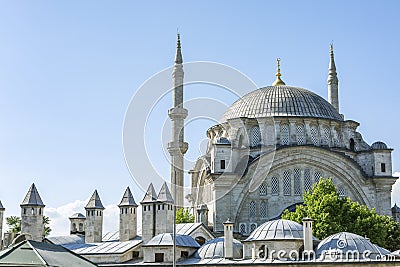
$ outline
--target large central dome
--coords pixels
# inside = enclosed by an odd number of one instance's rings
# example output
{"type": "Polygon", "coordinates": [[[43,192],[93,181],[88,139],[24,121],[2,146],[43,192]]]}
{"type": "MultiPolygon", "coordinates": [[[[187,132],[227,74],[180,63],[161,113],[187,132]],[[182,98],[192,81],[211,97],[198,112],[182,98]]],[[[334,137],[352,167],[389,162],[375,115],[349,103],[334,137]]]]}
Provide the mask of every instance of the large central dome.
{"type": "Polygon", "coordinates": [[[333,106],[324,99],[318,95],[305,89],[283,85],[281,86],[269,86],[252,91],[235,102],[228,108],[221,118],[221,122],[225,122],[229,119],[243,117],[251,118],[274,117],[313,117],[343,121],[342,117],[333,106]]]}

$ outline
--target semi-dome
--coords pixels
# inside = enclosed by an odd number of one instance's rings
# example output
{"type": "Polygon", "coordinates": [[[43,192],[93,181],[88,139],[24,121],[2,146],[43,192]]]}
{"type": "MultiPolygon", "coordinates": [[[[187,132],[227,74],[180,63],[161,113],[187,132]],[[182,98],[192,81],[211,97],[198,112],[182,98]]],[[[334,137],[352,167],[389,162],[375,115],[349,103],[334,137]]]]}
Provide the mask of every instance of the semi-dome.
{"type": "Polygon", "coordinates": [[[280,219],[268,221],[257,227],[250,235],[245,241],[264,240],[273,240],[294,239],[303,239],[303,226],[296,222],[290,220],[280,219]]]}
{"type": "Polygon", "coordinates": [[[323,98],[312,92],[302,88],[283,85],[277,86],[269,86],[252,91],[235,102],[226,110],[221,119],[221,122],[225,122],[229,119],[243,117],[251,118],[274,117],[278,116],[289,117],[311,117],[338,120],[343,121],[342,117],[334,107],[323,98]]]}
{"type": "Polygon", "coordinates": [[[384,142],[378,141],[376,142],[374,142],[371,146],[372,149],[386,149],[388,148],[386,144],[384,142]]]}
{"type": "Polygon", "coordinates": [[[325,239],[318,245],[316,253],[317,257],[319,257],[324,254],[329,256],[333,254],[337,256],[355,255],[354,253],[358,254],[360,259],[365,255],[370,259],[376,259],[378,255],[380,257],[390,254],[391,252],[374,244],[367,238],[365,238],[356,234],[345,232],[341,232],[330,236],[325,239]]]}
{"type": "MultiPolygon", "coordinates": [[[[224,239],[223,237],[219,237],[208,241],[201,246],[195,254],[195,258],[206,259],[223,258],[224,256],[224,239]]],[[[244,258],[243,257],[243,246],[241,242],[235,239],[233,239],[233,258],[238,259],[244,258]]]]}

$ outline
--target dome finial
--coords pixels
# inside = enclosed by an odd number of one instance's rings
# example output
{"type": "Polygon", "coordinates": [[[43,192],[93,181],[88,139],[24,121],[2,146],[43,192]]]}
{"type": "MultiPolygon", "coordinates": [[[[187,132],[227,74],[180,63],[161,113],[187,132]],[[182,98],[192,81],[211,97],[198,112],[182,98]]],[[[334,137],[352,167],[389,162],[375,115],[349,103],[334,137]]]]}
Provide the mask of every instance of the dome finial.
{"type": "Polygon", "coordinates": [[[280,68],[280,58],[277,58],[277,70],[276,77],[277,77],[275,81],[273,82],[272,86],[276,86],[285,85],[285,83],[281,80],[280,75],[281,77],[280,68]]]}

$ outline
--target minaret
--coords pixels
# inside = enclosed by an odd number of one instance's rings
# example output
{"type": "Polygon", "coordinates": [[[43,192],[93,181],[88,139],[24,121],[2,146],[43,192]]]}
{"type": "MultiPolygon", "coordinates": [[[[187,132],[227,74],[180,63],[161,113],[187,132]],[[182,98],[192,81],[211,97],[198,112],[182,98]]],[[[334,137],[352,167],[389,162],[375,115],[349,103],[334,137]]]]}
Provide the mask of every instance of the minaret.
{"type": "Polygon", "coordinates": [[[333,44],[331,44],[330,47],[330,59],[328,77],[327,84],[328,82],[328,101],[339,113],[339,108],[338,87],[338,80],[335,63],[334,59],[333,44]]]}
{"type": "Polygon", "coordinates": [[[122,199],[118,206],[120,209],[120,215],[119,234],[120,242],[127,241],[131,240],[137,236],[137,208],[138,206],[135,201],[129,187],[127,187],[122,199]]]}
{"type": "Polygon", "coordinates": [[[33,183],[30,188],[23,201],[20,205],[21,209],[21,234],[29,234],[32,238],[32,240],[36,241],[41,242],[44,236],[44,231],[43,214],[45,205],[43,203],[34,183],[33,183]]]}
{"type": "Polygon", "coordinates": [[[174,211],[173,207],[174,201],[168,188],[168,187],[165,181],[160,190],[157,198],[156,219],[156,228],[155,235],[166,233],[173,233],[174,217],[174,211]]]}
{"type": "Polygon", "coordinates": [[[86,212],[86,216],[85,239],[85,243],[94,243],[101,242],[102,240],[103,215],[104,206],[103,206],[97,191],[96,189],[85,207],[86,212]]]}
{"type": "Polygon", "coordinates": [[[150,240],[155,236],[156,222],[156,209],[157,195],[151,182],[150,184],[145,195],[143,199],[140,203],[142,207],[142,238],[143,244],[144,244],[150,240]]]}
{"type": "Polygon", "coordinates": [[[3,231],[2,233],[3,227],[3,218],[5,209],[0,200],[0,250],[4,249],[3,248],[3,231]]]}
{"type": "Polygon", "coordinates": [[[184,142],[184,119],[188,116],[188,111],[183,108],[183,79],[184,77],[182,56],[181,51],[180,36],[178,33],[177,49],[173,73],[172,75],[174,88],[173,93],[173,107],[167,112],[171,120],[172,130],[172,140],[168,144],[168,150],[171,156],[171,170],[170,174],[172,190],[172,195],[176,205],[179,207],[183,207],[184,201],[184,155],[188,148],[188,143],[184,142]],[[176,184],[176,192],[174,191],[174,184],[176,184]]]}

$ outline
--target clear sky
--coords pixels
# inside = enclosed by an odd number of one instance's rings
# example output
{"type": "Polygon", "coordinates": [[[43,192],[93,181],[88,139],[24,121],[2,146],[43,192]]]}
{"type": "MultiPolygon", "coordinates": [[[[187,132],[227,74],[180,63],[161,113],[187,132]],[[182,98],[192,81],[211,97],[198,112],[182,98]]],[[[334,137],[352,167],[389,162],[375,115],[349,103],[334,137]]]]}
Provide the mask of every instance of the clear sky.
{"type": "MultiPolygon", "coordinates": [[[[177,27],[182,35],[184,61],[211,61],[226,64],[244,73],[260,87],[271,84],[274,79],[276,57],[282,58],[283,79],[287,84],[307,88],[326,98],[329,54],[329,43],[334,42],[339,83],[341,114],[361,123],[359,130],[368,144],[381,139],[393,148],[394,172],[400,172],[400,132],[398,103],[400,96],[397,79],[400,72],[398,47],[400,42],[398,12],[400,5],[399,1],[200,1],[14,1],[0,1],[0,199],[6,209],[6,216],[20,214],[19,206],[31,183],[35,182],[47,208],[55,234],[68,233],[68,216],[82,207],[95,189],[99,191],[103,203],[108,209],[105,230],[116,230],[118,222],[116,207],[126,187],[130,186],[138,202],[144,194],[134,183],[126,166],[123,153],[122,134],[125,113],[132,97],[141,85],[154,74],[172,65],[175,52],[177,27]]],[[[187,134],[190,145],[188,157],[194,160],[200,154],[198,143],[204,142],[205,131],[213,122],[205,120],[193,123],[187,134]]],[[[186,97],[223,97],[226,105],[235,100],[206,86],[190,86],[185,91],[186,97]]],[[[160,174],[168,179],[169,167],[162,150],[156,145],[162,141],[155,141],[148,151],[160,174]]],[[[169,96],[161,100],[151,125],[163,124],[172,101],[169,96]]],[[[400,185],[398,181],[393,196],[395,202],[400,203],[400,185]]],[[[149,140],[160,140],[161,133],[149,131],[149,140]]]]}

